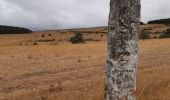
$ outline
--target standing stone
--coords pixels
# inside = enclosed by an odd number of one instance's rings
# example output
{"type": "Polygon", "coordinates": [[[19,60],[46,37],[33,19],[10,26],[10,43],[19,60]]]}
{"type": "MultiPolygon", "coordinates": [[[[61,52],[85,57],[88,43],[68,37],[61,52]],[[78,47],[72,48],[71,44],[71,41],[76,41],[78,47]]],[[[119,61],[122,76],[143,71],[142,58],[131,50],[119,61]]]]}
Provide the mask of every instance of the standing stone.
{"type": "Polygon", "coordinates": [[[108,43],[108,54],[106,64],[105,75],[106,73],[105,84],[105,100],[135,100],[136,82],[136,69],[138,54],[138,46],[140,17],[140,8],[141,8],[140,4],[140,0],[110,0],[110,6],[109,25],[108,40],[107,45],[108,43]]]}

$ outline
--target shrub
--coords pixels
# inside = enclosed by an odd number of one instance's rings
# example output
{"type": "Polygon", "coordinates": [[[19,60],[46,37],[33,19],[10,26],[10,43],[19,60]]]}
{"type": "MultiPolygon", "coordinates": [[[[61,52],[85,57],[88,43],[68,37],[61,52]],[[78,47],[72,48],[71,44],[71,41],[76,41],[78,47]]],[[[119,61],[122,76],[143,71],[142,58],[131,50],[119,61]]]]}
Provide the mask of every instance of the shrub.
{"type": "Polygon", "coordinates": [[[48,36],[52,36],[52,34],[48,34],[48,36]]]}
{"type": "Polygon", "coordinates": [[[42,34],[42,38],[46,37],[44,36],[46,35],[42,34]]]}
{"type": "Polygon", "coordinates": [[[144,31],[145,32],[141,32],[139,36],[139,38],[144,40],[145,39],[149,39],[150,38],[149,33],[144,31]]]}
{"type": "Polygon", "coordinates": [[[170,38],[170,28],[166,30],[159,38],[170,38]]]}
{"type": "Polygon", "coordinates": [[[74,44],[77,43],[85,43],[82,33],[79,33],[79,32],[74,35],[76,36],[71,37],[69,41],[74,44]]]}
{"type": "Polygon", "coordinates": [[[34,42],[33,45],[38,45],[38,43],[36,42],[34,42]]]}
{"type": "Polygon", "coordinates": [[[22,46],[22,43],[18,44],[21,46],[22,46]]]}
{"type": "Polygon", "coordinates": [[[52,42],[56,40],[54,39],[41,39],[36,41],[40,42],[52,42]]]}

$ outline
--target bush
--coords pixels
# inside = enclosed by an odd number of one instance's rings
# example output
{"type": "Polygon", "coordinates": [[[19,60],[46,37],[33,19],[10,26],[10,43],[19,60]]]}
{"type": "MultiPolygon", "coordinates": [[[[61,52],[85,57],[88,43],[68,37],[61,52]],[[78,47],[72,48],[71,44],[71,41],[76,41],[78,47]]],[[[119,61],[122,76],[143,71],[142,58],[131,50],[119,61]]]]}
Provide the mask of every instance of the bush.
{"type": "Polygon", "coordinates": [[[159,38],[170,38],[170,28],[166,30],[159,38]]]}
{"type": "Polygon", "coordinates": [[[74,35],[76,36],[71,37],[69,41],[74,44],[77,43],[85,43],[82,33],[79,33],[79,32],[74,35]]]}
{"type": "Polygon", "coordinates": [[[33,45],[38,45],[38,43],[36,42],[34,42],[33,45]]]}
{"type": "Polygon", "coordinates": [[[139,38],[144,40],[145,39],[149,39],[150,37],[148,32],[141,32],[139,36],[139,38]]]}
{"type": "Polygon", "coordinates": [[[42,38],[46,37],[44,36],[46,35],[42,34],[42,38]]]}
{"type": "Polygon", "coordinates": [[[52,34],[48,34],[48,36],[52,36],[52,34]]]}
{"type": "Polygon", "coordinates": [[[28,46],[28,43],[25,43],[26,46],[28,46]]]}
{"type": "Polygon", "coordinates": [[[52,42],[56,40],[54,39],[41,39],[36,41],[40,42],[52,42]]]}

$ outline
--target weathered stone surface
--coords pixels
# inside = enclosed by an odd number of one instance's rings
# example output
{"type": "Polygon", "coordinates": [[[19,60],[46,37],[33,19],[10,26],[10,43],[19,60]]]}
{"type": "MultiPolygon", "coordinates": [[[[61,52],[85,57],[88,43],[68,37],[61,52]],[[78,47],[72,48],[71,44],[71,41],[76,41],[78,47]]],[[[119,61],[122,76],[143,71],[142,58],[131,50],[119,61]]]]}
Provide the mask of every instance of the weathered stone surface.
{"type": "Polygon", "coordinates": [[[136,69],[138,54],[138,37],[139,33],[140,15],[140,0],[111,0],[110,3],[109,27],[108,40],[108,54],[106,64],[105,75],[106,73],[105,86],[105,100],[135,100],[136,82],[136,69]]]}

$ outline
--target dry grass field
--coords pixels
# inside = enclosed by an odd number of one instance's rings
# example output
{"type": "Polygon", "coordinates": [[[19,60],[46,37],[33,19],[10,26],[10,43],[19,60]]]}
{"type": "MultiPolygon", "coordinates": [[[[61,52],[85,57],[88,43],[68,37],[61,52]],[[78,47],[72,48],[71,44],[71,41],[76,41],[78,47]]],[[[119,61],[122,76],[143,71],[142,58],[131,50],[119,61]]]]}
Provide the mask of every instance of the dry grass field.
{"type": "MultiPolygon", "coordinates": [[[[36,42],[39,43],[35,45],[34,42],[37,38],[40,39],[42,38],[40,33],[35,33],[32,35],[1,35],[0,38],[0,100],[103,100],[104,80],[104,71],[106,52],[106,41],[92,41],[85,44],[72,44],[61,39],[56,38],[57,42],[56,41],[48,42],[36,42]]],[[[151,40],[141,40],[139,44],[139,61],[137,73],[137,93],[136,91],[137,100],[170,100],[170,39],[155,39],[151,40]]],[[[58,37],[60,36],[52,34],[49,38],[58,37]]]]}

